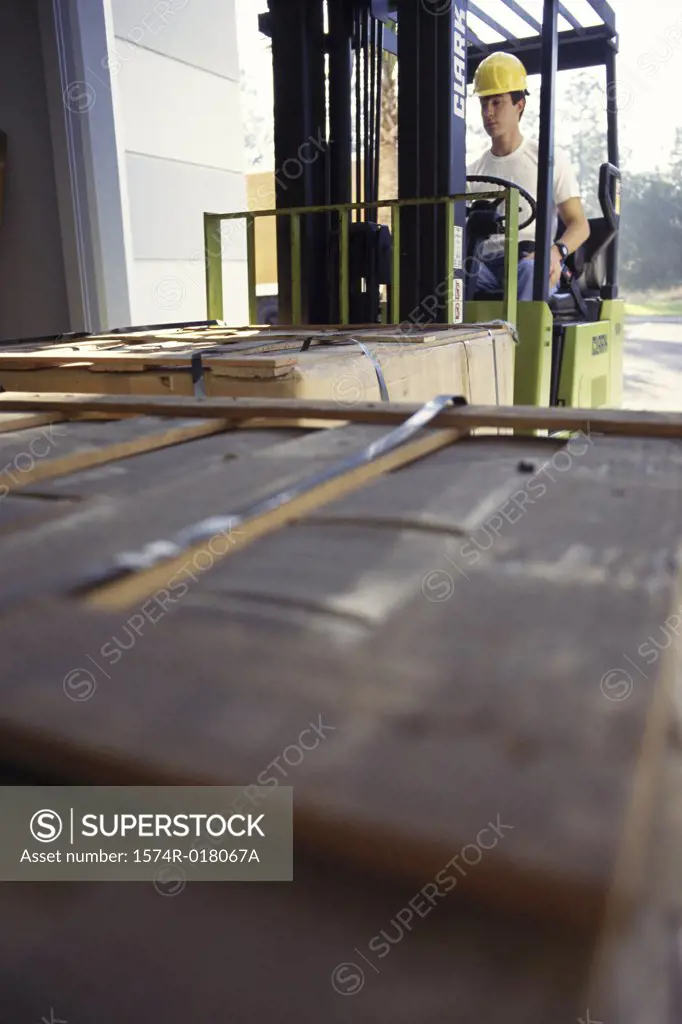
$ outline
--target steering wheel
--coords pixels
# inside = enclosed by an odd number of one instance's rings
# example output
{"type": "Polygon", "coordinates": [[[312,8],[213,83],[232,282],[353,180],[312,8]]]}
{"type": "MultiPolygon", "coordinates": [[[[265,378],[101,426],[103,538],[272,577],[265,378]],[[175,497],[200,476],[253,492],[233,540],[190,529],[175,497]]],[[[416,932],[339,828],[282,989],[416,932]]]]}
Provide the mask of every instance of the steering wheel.
{"type": "MultiPolygon", "coordinates": [[[[518,226],[519,231],[526,228],[535,221],[537,213],[537,205],[535,199],[524,189],[512,181],[492,176],[467,175],[466,181],[497,185],[507,188],[511,187],[517,189],[521,197],[526,200],[530,208],[530,216],[518,226]]],[[[488,200],[478,200],[478,202],[487,202],[489,210],[496,210],[505,200],[505,195],[501,194],[498,199],[488,200]]],[[[467,199],[468,203],[476,201],[474,192],[467,199]]],[[[498,215],[500,224],[504,225],[504,215],[498,215]]]]}

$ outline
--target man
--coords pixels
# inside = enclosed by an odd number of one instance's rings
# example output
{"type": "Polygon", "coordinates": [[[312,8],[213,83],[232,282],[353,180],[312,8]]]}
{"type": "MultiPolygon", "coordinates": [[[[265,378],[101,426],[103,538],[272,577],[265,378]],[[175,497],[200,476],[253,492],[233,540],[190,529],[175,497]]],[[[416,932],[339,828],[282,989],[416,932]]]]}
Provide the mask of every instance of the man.
{"type": "MultiPolygon", "coordinates": [[[[491,149],[468,166],[468,174],[494,176],[509,180],[523,188],[536,200],[538,177],[538,144],[523,137],[520,128],[528,94],[526,69],[519,59],[507,53],[495,53],[486,58],[478,67],[474,80],[474,94],[480,98],[483,125],[492,142],[491,149]]],[[[557,148],[555,152],[552,221],[552,236],[555,240],[550,253],[550,295],[557,291],[565,259],[589,238],[590,230],[584,211],[576,176],[565,153],[557,148]],[[557,211],[566,227],[561,237],[557,238],[557,211]]],[[[503,288],[504,250],[504,236],[493,236],[483,244],[477,287],[482,291],[498,291],[503,288]]],[[[519,233],[520,248],[518,272],[519,299],[525,301],[533,299],[535,221],[519,233]]],[[[468,191],[494,190],[495,186],[469,182],[468,191]]],[[[521,222],[528,217],[528,204],[521,199],[521,222]]]]}

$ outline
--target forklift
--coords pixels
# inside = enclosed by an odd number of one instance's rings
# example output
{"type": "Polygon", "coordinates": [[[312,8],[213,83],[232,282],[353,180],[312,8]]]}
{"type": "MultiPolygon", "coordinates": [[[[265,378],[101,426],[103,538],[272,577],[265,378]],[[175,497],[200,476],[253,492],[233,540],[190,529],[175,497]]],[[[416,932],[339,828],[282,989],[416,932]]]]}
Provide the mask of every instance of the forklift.
{"type": "MultiPolygon", "coordinates": [[[[275,166],[285,171],[276,175],[277,323],[302,325],[391,324],[427,324],[509,322],[517,339],[513,403],[519,405],[618,408],[622,400],[624,303],[618,296],[618,243],[621,191],[619,164],[616,58],[619,46],[614,11],[607,0],[587,0],[598,24],[583,25],[561,0],[543,0],[543,23],[530,12],[531,0],[495,0],[528,26],[528,35],[517,36],[473,0],[268,0],[268,12],[260,15],[259,29],[270,38],[273,64],[275,166]],[[600,66],[605,70],[608,160],[600,169],[598,198],[603,216],[590,220],[591,237],[568,261],[557,294],[549,294],[556,77],[559,71],[600,66]],[[530,75],[541,74],[538,200],[501,178],[472,179],[466,173],[467,89],[484,57],[500,51],[517,55],[530,75]],[[382,66],[385,52],[396,55],[398,66],[398,198],[391,203],[378,202],[382,66]],[[536,222],[534,301],[515,302],[518,217],[513,210],[507,226],[502,201],[522,195],[526,217],[520,228],[536,222]],[[495,232],[507,235],[507,293],[481,293],[473,270],[480,247],[495,232]],[[318,160],[296,161],[296,173],[286,174],[292,155],[323,134],[318,160]],[[471,25],[473,20],[495,31],[503,41],[486,44],[471,25]],[[379,222],[380,206],[391,206],[391,226],[379,222]],[[469,184],[490,185],[489,193],[469,192],[469,184]],[[559,16],[572,27],[560,31],[559,16]],[[449,301],[434,301],[444,290],[449,301]]],[[[249,237],[249,281],[251,321],[257,320],[253,219],[249,237]]],[[[209,281],[209,316],[220,312],[212,303],[209,281]]]]}

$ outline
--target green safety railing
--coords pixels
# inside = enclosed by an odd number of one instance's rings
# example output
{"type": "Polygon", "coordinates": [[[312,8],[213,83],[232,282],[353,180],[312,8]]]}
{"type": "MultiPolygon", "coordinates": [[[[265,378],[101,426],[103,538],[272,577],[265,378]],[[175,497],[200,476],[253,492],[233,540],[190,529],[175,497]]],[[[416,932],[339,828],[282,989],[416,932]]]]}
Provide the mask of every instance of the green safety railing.
{"type": "MultiPolygon", "coordinates": [[[[454,320],[454,251],[455,203],[472,199],[500,199],[502,190],[487,192],[463,193],[438,198],[376,201],[283,209],[235,212],[223,214],[204,213],[204,228],[207,308],[208,319],[223,320],[222,237],[221,226],[224,221],[245,220],[246,226],[249,309],[249,324],[257,324],[256,259],[255,218],[272,216],[290,218],[292,323],[300,323],[302,303],[301,294],[301,217],[309,214],[336,213],[340,219],[340,240],[339,295],[340,325],[349,325],[350,303],[349,245],[351,216],[353,212],[369,209],[391,208],[392,264],[390,306],[387,312],[391,325],[400,323],[400,213],[405,207],[444,205],[446,209],[445,224],[445,264],[443,281],[446,285],[445,299],[448,323],[454,320]]],[[[503,318],[516,326],[517,302],[518,225],[518,189],[506,188],[505,193],[505,256],[503,318]]]]}

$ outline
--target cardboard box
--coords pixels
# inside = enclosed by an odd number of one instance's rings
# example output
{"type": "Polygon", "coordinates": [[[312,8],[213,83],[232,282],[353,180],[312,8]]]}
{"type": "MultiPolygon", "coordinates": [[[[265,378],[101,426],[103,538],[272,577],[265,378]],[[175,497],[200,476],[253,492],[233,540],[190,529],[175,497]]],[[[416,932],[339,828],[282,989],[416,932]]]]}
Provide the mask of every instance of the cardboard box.
{"type": "Polygon", "coordinates": [[[439,325],[403,333],[394,327],[281,330],[206,328],[200,331],[181,330],[94,336],[75,343],[0,346],[0,377],[6,390],[152,395],[194,393],[191,366],[193,353],[201,353],[204,393],[209,396],[318,399],[336,401],[342,409],[367,401],[424,402],[439,394],[463,395],[471,404],[512,405],[515,343],[505,326],[439,325]],[[309,349],[302,351],[304,341],[313,337],[309,349]]]}

